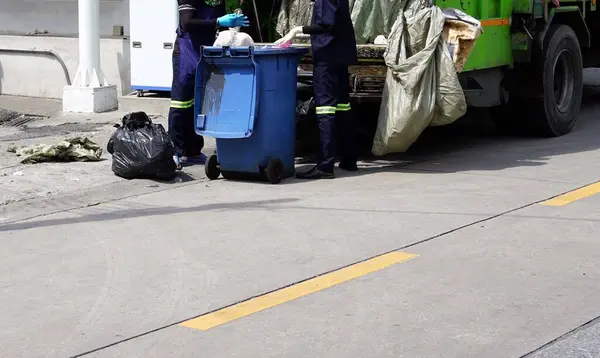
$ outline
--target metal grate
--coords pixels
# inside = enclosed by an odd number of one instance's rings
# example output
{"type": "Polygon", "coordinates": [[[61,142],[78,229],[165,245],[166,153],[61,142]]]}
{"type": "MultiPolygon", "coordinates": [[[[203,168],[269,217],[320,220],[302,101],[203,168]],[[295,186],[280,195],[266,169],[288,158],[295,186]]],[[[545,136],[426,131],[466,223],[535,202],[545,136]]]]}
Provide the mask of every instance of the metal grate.
{"type": "Polygon", "coordinates": [[[5,117],[0,119],[0,127],[21,127],[27,124],[37,120],[43,119],[45,117],[29,115],[21,114],[17,114],[19,115],[9,117],[5,117]]]}
{"type": "Polygon", "coordinates": [[[385,83],[385,77],[377,76],[369,76],[353,75],[351,78],[351,84],[352,92],[357,93],[382,93],[384,89],[385,83]]]}

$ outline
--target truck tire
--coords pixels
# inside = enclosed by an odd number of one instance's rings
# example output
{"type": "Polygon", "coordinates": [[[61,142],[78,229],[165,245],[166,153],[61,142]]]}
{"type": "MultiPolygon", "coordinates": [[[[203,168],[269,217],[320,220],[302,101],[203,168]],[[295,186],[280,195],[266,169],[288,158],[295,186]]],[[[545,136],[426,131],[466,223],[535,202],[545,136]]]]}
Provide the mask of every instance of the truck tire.
{"type": "Polygon", "coordinates": [[[542,98],[534,100],[530,108],[532,112],[529,120],[533,134],[548,137],[558,137],[569,133],[573,128],[578,118],[583,94],[583,64],[580,46],[576,35],[572,28],[566,25],[552,25],[548,31],[544,41],[545,45],[540,54],[541,55],[537,64],[541,83],[542,98]]]}

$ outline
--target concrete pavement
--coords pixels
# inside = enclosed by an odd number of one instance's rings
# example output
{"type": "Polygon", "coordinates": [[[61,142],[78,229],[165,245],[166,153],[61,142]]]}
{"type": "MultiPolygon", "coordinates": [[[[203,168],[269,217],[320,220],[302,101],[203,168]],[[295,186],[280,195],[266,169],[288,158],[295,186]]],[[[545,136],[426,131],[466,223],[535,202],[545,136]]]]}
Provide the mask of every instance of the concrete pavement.
{"type": "MultiPolygon", "coordinates": [[[[524,210],[521,214],[513,215],[468,228],[410,248],[411,252],[419,253],[418,258],[344,284],[204,332],[177,326],[167,328],[95,353],[95,357],[140,357],[148,354],[152,356],[205,357],[442,357],[519,357],[595,317],[600,307],[597,297],[598,263],[597,245],[594,235],[578,236],[564,244],[564,235],[539,234],[539,227],[553,221],[542,217],[533,210],[524,210]]],[[[565,226],[561,221],[547,228],[559,232],[578,232],[578,224],[565,226]]],[[[590,342],[588,349],[598,352],[597,342],[590,342]]],[[[550,357],[581,357],[577,355],[555,354],[550,357]]]]}
{"type": "MultiPolygon", "coordinates": [[[[61,101],[0,95],[0,107],[18,113],[33,114],[32,121],[23,126],[15,127],[0,123],[0,211],[0,222],[14,221],[45,213],[63,210],[80,206],[99,203],[105,200],[154,191],[164,187],[204,178],[204,170],[200,167],[190,168],[169,183],[158,183],[147,181],[137,181],[133,183],[127,183],[114,175],[110,169],[110,155],[104,151],[103,161],[90,163],[48,163],[41,165],[20,164],[20,157],[6,151],[11,146],[27,146],[39,144],[53,144],[70,137],[81,136],[87,137],[104,148],[114,130],[114,124],[119,123],[126,112],[115,112],[96,114],[70,114],[59,112],[61,101]],[[20,205],[25,201],[29,205],[20,205]]],[[[153,121],[167,127],[165,116],[153,116],[153,121]]],[[[215,149],[215,142],[210,139],[206,141],[207,153],[215,149]]]]}
{"type": "Polygon", "coordinates": [[[600,327],[599,323],[600,319],[596,319],[560,337],[528,355],[527,357],[532,358],[572,357],[591,358],[600,356],[600,348],[598,344],[600,340],[600,327]]]}
{"type": "Polygon", "coordinates": [[[599,284],[600,262],[600,195],[591,195],[563,206],[543,205],[546,200],[600,180],[599,106],[589,102],[577,131],[567,136],[550,140],[475,137],[444,139],[445,144],[394,160],[362,163],[363,170],[355,175],[342,173],[336,180],[316,182],[287,181],[277,187],[258,183],[196,180],[178,184],[132,190],[134,184],[115,183],[110,192],[94,191],[94,205],[86,205],[86,192],[70,204],[61,199],[44,198],[44,206],[15,203],[11,208],[22,215],[0,223],[1,343],[6,357],[522,357],[593,357],[600,349],[591,320],[600,316],[599,284]],[[226,313],[235,319],[206,330],[187,328],[180,323],[232,305],[226,313]],[[417,254],[413,259],[368,271],[360,264],[390,252],[417,254]],[[327,288],[294,298],[283,287],[295,287],[316,275],[327,288]],[[260,296],[269,293],[285,292],[273,306],[248,315],[249,305],[261,308],[260,296]],[[357,277],[337,284],[327,285],[327,278],[346,267],[357,277]]]}

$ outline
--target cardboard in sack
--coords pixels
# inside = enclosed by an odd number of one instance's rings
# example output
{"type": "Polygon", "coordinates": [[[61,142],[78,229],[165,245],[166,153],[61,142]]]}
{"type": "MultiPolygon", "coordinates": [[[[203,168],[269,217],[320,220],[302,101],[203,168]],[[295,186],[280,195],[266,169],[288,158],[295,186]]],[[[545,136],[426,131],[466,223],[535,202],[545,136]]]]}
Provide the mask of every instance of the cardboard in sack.
{"type": "Polygon", "coordinates": [[[448,8],[443,10],[445,18],[444,31],[444,35],[448,43],[448,45],[457,73],[462,71],[473,48],[478,37],[483,33],[483,29],[479,21],[471,16],[457,9],[448,8]]]}

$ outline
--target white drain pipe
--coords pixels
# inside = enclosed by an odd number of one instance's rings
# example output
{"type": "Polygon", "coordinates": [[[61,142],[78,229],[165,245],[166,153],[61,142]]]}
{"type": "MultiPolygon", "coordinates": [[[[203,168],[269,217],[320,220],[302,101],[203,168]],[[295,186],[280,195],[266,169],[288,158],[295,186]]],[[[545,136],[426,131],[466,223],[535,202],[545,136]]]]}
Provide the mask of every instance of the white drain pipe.
{"type": "Polygon", "coordinates": [[[68,85],[72,85],[72,82],[69,73],[68,69],[64,61],[57,53],[52,50],[25,49],[0,48],[0,53],[4,53],[26,55],[44,55],[55,59],[61,66],[63,70],[67,84],[68,85]]]}

